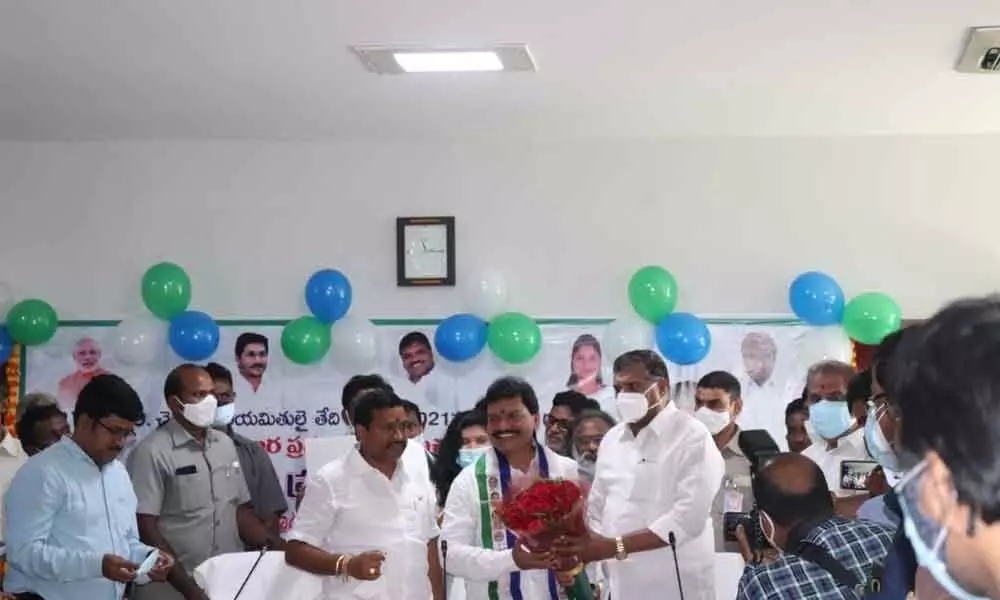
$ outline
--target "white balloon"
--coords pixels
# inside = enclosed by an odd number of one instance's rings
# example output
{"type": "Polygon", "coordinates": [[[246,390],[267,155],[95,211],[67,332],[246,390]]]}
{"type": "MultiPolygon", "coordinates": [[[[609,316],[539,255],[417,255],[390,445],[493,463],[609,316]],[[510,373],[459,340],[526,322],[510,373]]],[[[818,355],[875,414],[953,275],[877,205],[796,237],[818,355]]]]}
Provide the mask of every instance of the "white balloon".
{"type": "Polygon", "coordinates": [[[627,316],[616,319],[608,325],[603,336],[603,356],[608,363],[612,362],[619,356],[629,351],[636,350],[649,350],[654,348],[654,329],[651,324],[637,316],[627,316]]]}
{"type": "Polygon", "coordinates": [[[826,327],[811,327],[800,337],[796,341],[798,361],[799,366],[804,370],[819,362],[827,360],[835,360],[850,364],[853,356],[853,346],[850,339],[840,326],[828,326],[826,327]]]}
{"type": "Polygon", "coordinates": [[[358,373],[366,373],[374,370],[380,357],[379,348],[379,337],[375,326],[366,318],[347,316],[333,323],[331,330],[332,343],[330,355],[336,369],[344,374],[351,375],[358,373]]]}
{"type": "Polygon", "coordinates": [[[4,322],[8,311],[16,302],[14,295],[14,291],[12,286],[6,282],[0,281],[0,323],[4,322]]]}
{"type": "Polygon", "coordinates": [[[125,365],[136,366],[148,366],[162,359],[165,355],[167,344],[167,323],[151,316],[144,315],[125,318],[117,325],[110,339],[113,354],[117,361],[125,365]]]}
{"type": "Polygon", "coordinates": [[[496,270],[485,270],[470,278],[465,291],[467,305],[471,313],[483,319],[488,320],[504,312],[508,306],[509,294],[506,278],[496,270]]]}

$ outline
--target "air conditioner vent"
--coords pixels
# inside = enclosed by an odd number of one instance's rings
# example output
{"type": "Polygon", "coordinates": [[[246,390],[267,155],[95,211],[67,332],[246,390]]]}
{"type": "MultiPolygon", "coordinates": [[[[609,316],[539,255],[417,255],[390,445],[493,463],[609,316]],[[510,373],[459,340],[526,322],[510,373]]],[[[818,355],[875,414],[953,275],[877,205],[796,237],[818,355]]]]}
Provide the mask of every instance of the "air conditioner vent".
{"type": "Polygon", "coordinates": [[[972,28],[965,50],[956,66],[957,71],[965,73],[992,74],[1000,74],[1000,27],[972,28]]]}

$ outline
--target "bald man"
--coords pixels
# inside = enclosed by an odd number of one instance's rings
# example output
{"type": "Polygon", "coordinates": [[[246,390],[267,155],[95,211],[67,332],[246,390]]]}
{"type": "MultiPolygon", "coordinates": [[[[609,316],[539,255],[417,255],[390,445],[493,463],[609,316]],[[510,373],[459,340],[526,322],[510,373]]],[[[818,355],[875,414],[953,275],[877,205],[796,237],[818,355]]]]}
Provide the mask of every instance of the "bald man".
{"type": "Polygon", "coordinates": [[[884,562],[892,543],[893,530],[874,523],[848,520],[835,515],[834,500],[822,471],[813,461],[799,454],[788,453],[780,455],[761,469],[753,487],[759,511],[760,528],[767,546],[781,553],[761,561],[759,552],[752,552],[742,527],[738,532],[741,549],[749,565],[740,579],[737,600],[758,600],[788,598],[840,599],[851,595],[860,586],[867,587],[873,571],[884,562]]]}

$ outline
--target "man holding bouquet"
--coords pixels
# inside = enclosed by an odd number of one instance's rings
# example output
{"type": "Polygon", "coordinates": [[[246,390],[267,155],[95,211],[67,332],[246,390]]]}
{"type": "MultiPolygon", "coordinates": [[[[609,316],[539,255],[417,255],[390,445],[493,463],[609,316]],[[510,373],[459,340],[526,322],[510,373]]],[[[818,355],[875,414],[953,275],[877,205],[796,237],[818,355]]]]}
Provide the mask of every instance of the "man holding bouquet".
{"type": "Polygon", "coordinates": [[[537,442],[534,436],[540,425],[539,406],[535,392],[528,383],[518,378],[504,377],[491,384],[482,403],[493,448],[461,472],[454,481],[447,499],[441,534],[442,540],[447,543],[447,570],[451,575],[465,579],[467,600],[557,600],[564,596],[556,573],[551,570],[556,558],[550,549],[533,544],[508,529],[502,516],[501,500],[512,498],[517,489],[524,489],[533,480],[576,480],[578,471],[575,461],[557,454],[537,442]]]}

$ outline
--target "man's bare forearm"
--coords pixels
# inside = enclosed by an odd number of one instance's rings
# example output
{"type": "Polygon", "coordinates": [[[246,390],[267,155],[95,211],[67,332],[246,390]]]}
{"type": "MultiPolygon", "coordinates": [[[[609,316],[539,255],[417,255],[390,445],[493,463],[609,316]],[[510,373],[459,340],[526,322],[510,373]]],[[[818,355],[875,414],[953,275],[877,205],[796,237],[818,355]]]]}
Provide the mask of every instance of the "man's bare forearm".
{"type": "Polygon", "coordinates": [[[187,599],[200,598],[206,598],[204,591],[199,587],[190,574],[186,572],[179,559],[178,555],[173,549],[158,528],[158,517],[151,515],[138,515],[138,527],[141,541],[146,544],[163,550],[175,558],[175,563],[167,576],[167,582],[183,596],[187,599]]]}

